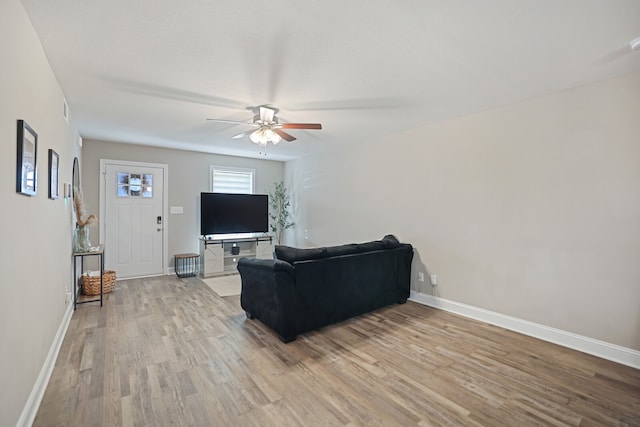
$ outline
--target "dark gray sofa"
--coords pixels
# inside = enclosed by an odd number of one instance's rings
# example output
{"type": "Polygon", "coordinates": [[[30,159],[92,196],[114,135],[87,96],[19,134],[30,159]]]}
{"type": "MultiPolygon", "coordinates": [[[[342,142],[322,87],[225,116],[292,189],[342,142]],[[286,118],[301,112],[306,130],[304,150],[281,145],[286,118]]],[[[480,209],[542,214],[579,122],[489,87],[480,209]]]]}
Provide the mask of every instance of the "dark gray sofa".
{"type": "Polygon", "coordinates": [[[249,318],[256,318],[275,331],[284,342],[294,341],[298,334],[317,329],[391,304],[406,302],[410,292],[411,264],[414,250],[410,244],[401,244],[393,235],[387,235],[382,240],[331,247],[300,249],[283,246],[275,246],[276,259],[241,258],[237,265],[242,281],[241,305],[249,318]]]}

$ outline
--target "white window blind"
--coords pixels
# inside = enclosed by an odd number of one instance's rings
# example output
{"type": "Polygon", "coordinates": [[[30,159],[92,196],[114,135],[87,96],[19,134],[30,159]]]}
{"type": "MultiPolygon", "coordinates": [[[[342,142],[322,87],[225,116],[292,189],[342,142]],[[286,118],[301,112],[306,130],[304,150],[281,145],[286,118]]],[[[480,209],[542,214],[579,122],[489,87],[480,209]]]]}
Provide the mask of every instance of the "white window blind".
{"type": "Polygon", "coordinates": [[[210,170],[211,178],[211,191],[221,193],[249,194],[253,194],[254,190],[254,180],[255,170],[251,169],[227,168],[223,167],[211,166],[210,170]]]}

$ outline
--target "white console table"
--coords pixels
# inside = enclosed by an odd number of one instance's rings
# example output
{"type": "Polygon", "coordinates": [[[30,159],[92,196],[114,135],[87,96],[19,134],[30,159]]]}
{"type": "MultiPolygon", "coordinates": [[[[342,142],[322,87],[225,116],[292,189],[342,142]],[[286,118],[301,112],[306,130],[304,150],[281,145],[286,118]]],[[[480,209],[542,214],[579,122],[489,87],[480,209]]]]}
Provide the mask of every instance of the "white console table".
{"type": "Polygon", "coordinates": [[[240,258],[249,257],[268,259],[273,258],[273,245],[271,236],[241,237],[212,236],[214,237],[200,237],[200,258],[202,275],[206,278],[212,276],[237,272],[237,263],[240,258]]]}

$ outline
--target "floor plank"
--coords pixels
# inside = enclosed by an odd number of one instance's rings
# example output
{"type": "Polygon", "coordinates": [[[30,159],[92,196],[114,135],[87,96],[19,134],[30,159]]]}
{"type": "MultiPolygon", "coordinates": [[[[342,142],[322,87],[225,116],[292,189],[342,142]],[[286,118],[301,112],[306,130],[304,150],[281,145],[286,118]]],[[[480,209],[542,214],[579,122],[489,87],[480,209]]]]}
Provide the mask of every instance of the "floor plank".
{"type": "Polygon", "coordinates": [[[411,302],[390,307],[299,336],[297,340],[285,345],[259,321],[246,319],[237,296],[220,297],[198,278],[161,277],[119,281],[116,290],[107,296],[102,309],[96,304],[81,305],[73,316],[33,426],[45,426],[409,426],[537,426],[640,425],[640,371],[536,339],[411,302]]]}

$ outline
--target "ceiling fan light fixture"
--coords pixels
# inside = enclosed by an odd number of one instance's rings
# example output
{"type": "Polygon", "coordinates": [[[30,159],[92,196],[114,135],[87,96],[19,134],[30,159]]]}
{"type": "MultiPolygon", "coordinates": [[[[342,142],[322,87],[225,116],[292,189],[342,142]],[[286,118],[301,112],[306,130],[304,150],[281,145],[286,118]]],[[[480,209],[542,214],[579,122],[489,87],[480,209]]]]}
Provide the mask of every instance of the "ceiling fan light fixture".
{"type": "Polygon", "coordinates": [[[269,129],[264,132],[267,134],[267,139],[275,145],[276,145],[280,142],[282,138],[275,132],[271,129],[269,129]]]}
{"type": "Polygon", "coordinates": [[[282,139],[279,135],[270,128],[264,128],[264,127],[257,130],[250,134],[250,140],[255,143],[262,146],[266,146],[270,142],[276,146],[282,139]]]}
{"type": "Polygon", "coordinates": [[[250,134],[250,140],[255,143],[257,144],[264,145],[262,144],[263,140],[265,146],[266,144],[266,140],[263,136],[263,132],[259,129],[250,134]]]}

